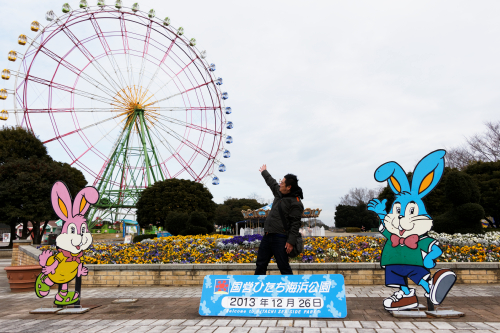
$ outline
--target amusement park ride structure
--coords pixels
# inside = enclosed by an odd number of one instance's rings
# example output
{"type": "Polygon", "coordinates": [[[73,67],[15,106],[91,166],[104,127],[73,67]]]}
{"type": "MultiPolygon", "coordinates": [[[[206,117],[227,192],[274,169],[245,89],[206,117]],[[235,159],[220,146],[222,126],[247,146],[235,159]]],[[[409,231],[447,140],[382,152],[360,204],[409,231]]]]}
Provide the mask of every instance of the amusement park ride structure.
{"type": "Polygon", "coordinates": [[[73,10],[67,2],[62,7],[62,15],[58,16],[51,10],[46,13],[47,26],[33,20],[30,28],[36,35],[32,38],[21,33],[17,42],[28,49],[23,53],[13,50],[8,53],[8,60],[20,62],[18,70],[4,69],[1,74],[3,80],[14,78],[14,90],[0,89],[0,101],[12,94],[14,108],[0,111],[0,120],[7,120],[13,113],[17,124],[35,133],[51,152],[85,172],[102,196],[87,217],[91,225],[97,218],[119,220],[118,216],[132,214],[141,192],[156,182],[171,178],[185,178],[204,183],[210,178],[215,186],[221,180],[213,174],[216,168],[221,172],[226,171],[226,165],[221,163],[220,158],[230,158],[230,153],[223,145],[233,143],[232,137],[225,134],[225,130],[233,128],[233,124],[225,118],[233,111],[224,105],[229,93],[221,91],[222,79],[214,76],[216,66],[205,61],[207,51],[198,51],[195,38],[186,38],[182,27],[174,28],[169,17],[159,20],[153,8],[148,12],[141,11],[138,3],[126,8],[121,0],[116,0],[113,5],[106,5],[105,0],[97,0],[97,6],[89,6],[86,0],[80,0],[78,9],[73,10]]]}

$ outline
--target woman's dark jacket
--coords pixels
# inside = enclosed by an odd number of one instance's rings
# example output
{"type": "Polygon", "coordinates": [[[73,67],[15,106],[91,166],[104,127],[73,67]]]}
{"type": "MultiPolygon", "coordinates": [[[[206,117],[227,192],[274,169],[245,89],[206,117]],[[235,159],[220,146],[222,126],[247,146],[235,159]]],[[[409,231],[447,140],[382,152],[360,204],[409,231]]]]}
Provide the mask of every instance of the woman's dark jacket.
{"type": "Polygon", "coordinates": [[[301,219],[304,207],[300,199],[302,197],[302,191],[300,187],[291,193],[284,195],[279,191],[280,186],[275,179],[271,176],[267,170],[263,170],[261,174],[272,191],[274,196],[272,208],[265,222],[264,231],[270,233],[286,234],[288,243],[295,246],[296,238],[300,235],[299,231],[301,224],[301,219]],[[284,215],[288,222],[288,234],[284,229],[281,219],[278,206],[281,199],[281,207],[284,215]]]}

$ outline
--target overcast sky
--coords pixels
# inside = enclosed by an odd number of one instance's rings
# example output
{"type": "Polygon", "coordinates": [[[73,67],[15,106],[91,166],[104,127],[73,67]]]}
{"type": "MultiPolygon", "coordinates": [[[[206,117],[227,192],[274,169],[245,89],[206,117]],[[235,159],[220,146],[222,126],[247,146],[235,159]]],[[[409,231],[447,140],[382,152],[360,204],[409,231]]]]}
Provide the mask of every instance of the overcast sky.
{"type": "MultiPolygon", "coordinates": [[[[253,193],[269,199],[271,195],[258,171],[260,165],[266,163],[271,174],[278,179],[288,172],[297,174],[304,192],[304,206],[323,209],[320,219],[331,225],[339,198],[353,187],[375,187],[379,185],[373,178],[374,170],[382,163],[393,160],[401,164],[406,171],[412,170],[417,162],[428,153],[439,148],[450,148],[463,143],[465,137],[484,130],[484,121],[499,121],[500,59],[499,37],[500,33],[500,3],[496,1],[265,1],[165,1],[141,0],[141,10],[155,9],[158,17],[170,16],[174,26],[184,26],[186,36],[197,38],[199,50],[207,49],[207,61],[217,64],[217,76],[224,78],[224,89],[230,96],[226,104],[234,109],[228,120],[234,121],[234,128],[230,132],[235,142],[227,147],[233,156],[226,163],[228,171],[219,175],[221,183],[217,186],[206,183],[216,202],[221,203],[224,197],[245,197],[253,193]]],[[[1,68],[12,68],[6,57],[11,49],[22,51],[16,42],[20,33],[28,34],[31,21],[36,19],[45,24],[45,11],[52,9],[59,14],[63,1],[43,0],[0,0],[3,10],[0,24],[1,68]]],[[[2,81],[2,86],[12,89],[13,82],[2,81]]],[[[78,0],[69,0],[70,6],[78,8],[78,0]]],[[[1,108],[12,108],[11,102],[0,104],[1,108]]],[[[12,116],[6,124],[16,125],[12,116]]],[[[133,1],[123,0],[129,7],[133,1]]],[[[65,157],[53,156],[66,162],[65,157]]],[[[98,0],[89,0],[93,6],[98,0]]]]}

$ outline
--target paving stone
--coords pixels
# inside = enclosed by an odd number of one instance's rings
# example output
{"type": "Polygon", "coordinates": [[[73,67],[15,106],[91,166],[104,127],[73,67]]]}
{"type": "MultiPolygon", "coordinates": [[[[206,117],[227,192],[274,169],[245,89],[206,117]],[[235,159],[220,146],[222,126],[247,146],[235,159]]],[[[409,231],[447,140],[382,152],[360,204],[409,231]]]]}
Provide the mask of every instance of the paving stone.
{"type": "Polygon", "coordinates": [[[440,329],[446,329],[448,330],[455,329],[455,327],[446,322],[434,321],[430,322],[435,328],[440,329]]]}
{"type": "Polygon", "coordinates": [[[251,327],[250,331],[248,332],[251,333],[265,333],[267,329],[267,327],[251,327]]]}
{"type": "Polygon", "coordinates": [[[103,329],[98,331],[98,333],[113,333],[126,326],[122,326],[110,325],[103,329]]]}
{"type": "Polygon", "coordinates": [[[358,321],[344,321],[344,324],[346,328],[362,328],[361,323],[358,321]]]}
{"type": "Polygon", "coordinates": [[[324,333],[337,333],[339,332],[338,328],[321,328],[321,332],[324,333]]]}
{"type": "Polygon", "coordinates": [[[152,328],[148,331],[146,332],[151,333],[162,333],[168,328],[164,326],[152,326],[152,328]]]}
{"type": "Polygon", "coordinates": [[[233,327],[228,327],[222,326],[224,327],[217,327],[215,331],[212,333],[229,333],[235,328],[233,327]]]}
{"type": "Polygon", "coordinates": [[[339,333],[357,333],[357,332],[356,328],[339,328],[339,333]]]}
{"type": "MultiPolygon", "coordinates": [[[[128,320],[113,320],[107,325],[120,326],[124,326],[126,322],[130,321],[128,320]]],[[[155,320],[155,322],[157,321],[159,320],[155,320]]]]}
{"type": "Polygon", "coordinates": [[[168,324],[170,321],[171,323],[171,319],[161,319],[156,321],[151,325],[156,326],[164,326],[168,324]]]}
{"type": "Polygon", "coordinates": [[[227,326],[243,327],[246,321],[247,320],[235,320],[233,319],[227,326]]]}
{"type": "Polygon", "coordinates": [[[247,320],[244,325],[246,327],[259,327],[262,321],[263,320],[247,320]]]}
{"type": "MultiPolygon", "coordinates": [[[[181,325],[182,326],[192,326],[196,325],[201,321],[199,320],[188,320],[184,321],[181,325]]],[[[211,325],[211,323],[207,324],[210,325],[211,325]]],[[[204,326],[202,323],[201,326],[204,326]]]]}
{"type": "MultiPolygon", "coordinates": [[[[184,326],[182,325],[180,326],[185,327],[179,332],[186,333],[192,333],[200,330],[203,326],[184,326]]],[[[213,327],[215,331],[216,328],[217,327],[213,327]]]]}
{"type": "Polygon", "coordinates": [[[310,327],[310,324],[309,320],[294,320],[294,322],[293,326],[296,327],[310,327]]]}
{"type": "Polygon", "coordinates": [[[234,327],[233,331],[230,332],[232,333],[248,333],[250,329],[250,327],[234,327]]]}
{"type": "Polygon", "coordinates": [[[428,330],[435,329],[436,327],[430,323],[426,322],[422,322],[414,321],[412,323],[419,329],[423,329],[428,330]]]}
{"type": "Polygon", "coordinates": [[[456,329],[469,330],[474,329],[474,327],[464,322],[450,322],[450,326],[451,324],[456,329]]]}
{"type": "Polygon", "coordinates": [[[140,328],[137,326],[126,326],[122,327],[118,328],[120,329],[115,330],[115,332],[113,333],[118,333],[135,332],[135,331],[140,328]]]}
{"type": "Polygon", "coordinates": [[[293,320],[278,320],[277,326],[290,327],[292,327],[294,322],[293,320]]]}
{"type": "Polygon", "coordinates": [[[362,321],[360,322],[363,328],[371,328],[373,329],[380,328],[379,324],[375,321],[362,321]]]}
{"type": "Polygon", "coordinates": [[[344,324],[343,321],[328,321],[327,324],[329,328],[344,328],[344,324]]]}
{"type": "Polygon", "coordinates": [[[283,333],[285,329],[284,327],[270,327],[267,329],[267,333],[283,333]]]}
{"type": "Polygon", "coordinates": [[[395,322],[396,325],[401,329],[417,329],[416,325],[415,327],[411,322],[395,322]]]}
{"type": "MultiPolygon", "coordinates": [[[[426,329],[413,329],[412,331],[415,333],[433,333],[432,330],[426,329]]],[[[415,325],[415,322],[414,323],[415,325]]]]}
{"type": "MultiPolygon", "coordinates": [[[[217,325],[215,324],[216,320],[214,319],[202,319],[200,322],[199,320],[197,324],[196,322],[196,325],[201,326],[211,326],[209,325],[216,326],[227,326],[225,325],[217,325]]],[[[227,323],[231,321],[226,319],[227,323]]]]}
{"type": "Polygon", "coordinates": [[[300,327],[285,327],[285,333],[302,333],[302,328],[300,327]]]}
{"type": "MultiPolygon", "coordinates": [[[[227,326],[230,322],[232,320],[226,319],[219,319],[215,320],[212,324],[214,326],[227,326]]],[[[203,319],[202,322],[204,321],[203,319]]]]}
{"type": "Polygon", "coordinates": [[[203,327],[199,327],[199,330],[198,328],[197,333],[211,333],[217,328],[213,326],[201,326],[203,327]]]}
{"type": "Polygon", "coordinates": [[[171,320],[168,324],[170,326],[180,326],[183,322],[187,321],[184,319],[173,319],[175,320],[171,320]]]}
{"type": "Polygon", "coordinates": [[[262,327],[275,327],[277,323],[277,320],[262,320],[261,324],[259,325],[262,327]]]}
{"type": "Polygon", "coordinates": [[[303,329],[303,333],[321,333],[320,328],[318,327],[304,327],[303,329]]]}
{"type": "Polygon", "coordinates": [[[379,324],[380,328],[389,329],[398,329],[399,327],[392,321],[378,321],[377,323],[379,324]]]}
{"type": "Polygon", "coordinates": [[[180,326],[169,326],[164,332],[172,333],[176,333],[180,331],[186,327],[180,326]]]}
{"type": "Polygon", "coordinates": [[[357,331],[359,333],[376,333],[375,329],[371,328],[358,328],[357,331]]]}
{"type": "Polygon", "coordinates": [[[394,333],[394,330],[393,329],[383,328],[378,328],[380,329],[376,329],[374,330],[378,333],[394,333]]]}
{"type": "Polygon", "coordinates": [[[312,327],[327,327],[327,322],[323,320],[311,320],[310,325],[312,327]]]}
{"type": "Polygon", "coordinates": [[[492,327],[493,329],[500,330],[500,322],[486,322],[484,323],[492,327]]]}
{"type": "Polygon", "coordinates": [[[473,327],[477,330],[491,330],[491,327],[488,325],[484,323],[478,322],[465,322],[469,325],[473,327]]]}

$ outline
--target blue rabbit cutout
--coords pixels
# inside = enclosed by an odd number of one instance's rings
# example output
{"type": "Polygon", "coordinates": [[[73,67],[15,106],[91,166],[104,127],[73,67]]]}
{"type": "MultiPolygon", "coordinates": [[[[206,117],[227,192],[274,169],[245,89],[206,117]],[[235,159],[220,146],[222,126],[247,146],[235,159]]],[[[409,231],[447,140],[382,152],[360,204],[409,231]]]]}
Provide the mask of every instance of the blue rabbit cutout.
{"type": "MultiPolygon", "coordinates": [[[[436,187],[443,175],[445,165],[444,158],[446,150],[436,150],[423,158],[416,166],[413,174],[411,186],[404,170],[399,164],[393,161],[385,163],[376,169],[374,176],[378,182],[386,181],[395,194],[395,200],[389,212],[386,212],[386,200],[371,199],[366,208],[378,214],[381,221],[379,230],[387,240],[381,256],[381,265],[386,271],[386,286],[401,288],[394,295],[384,301],[384,305],[387,310],[402,310],[417,307],[418,303],[414,289],[410,290],[407,283],[407,278],[411,279],[417,284],[422,286],[432,301],[436,304],[440,304],[449,290],[439,291],[441,296],[437,297],[434,288],[441,280],[431,279],[429,269],[435,267],[435,261],[442,253],[437,241],[426,234],[431,230],[433,222],[426,210],[425,205],[422,199],[436,187]]],[[[447,270],[439,274],[446,277],[447,285],[450,289],[457,277],[452,271],[447,270]]]]}

